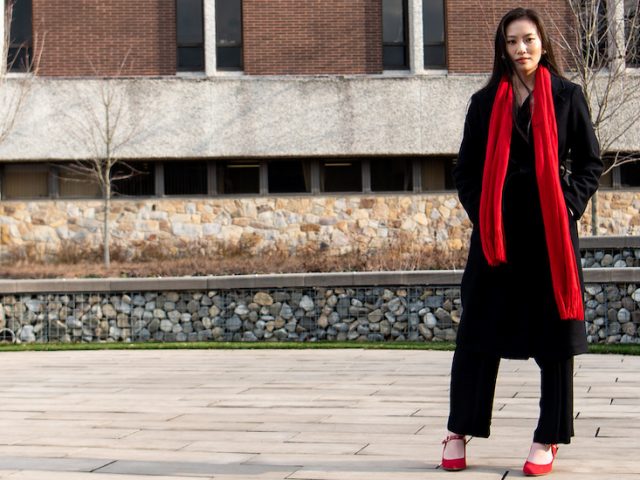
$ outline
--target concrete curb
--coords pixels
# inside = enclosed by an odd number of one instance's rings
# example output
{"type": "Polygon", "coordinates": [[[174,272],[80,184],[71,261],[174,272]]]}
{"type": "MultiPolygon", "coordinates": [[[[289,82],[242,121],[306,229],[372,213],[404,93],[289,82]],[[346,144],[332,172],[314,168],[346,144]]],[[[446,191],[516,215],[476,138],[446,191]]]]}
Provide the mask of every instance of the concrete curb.
{"type": "MultiPolygon", "coordinates": [[[[254,275],[235,275],[200,277],[135,278],[131,279],[110,278],[98,279],[50,279],[28,280],[0,280],[0,294],[45,293],[120,292],[205,290],[319,287],[352,287],[414,285],[429,285],[438,286],[459,285],[462,278],[462,270],[435,270],[429,271],[357,272],[279,274],[254,275]]],[[[640,268],[599,268],[584,270],[585,283],[640,283],[640,268]]]]}

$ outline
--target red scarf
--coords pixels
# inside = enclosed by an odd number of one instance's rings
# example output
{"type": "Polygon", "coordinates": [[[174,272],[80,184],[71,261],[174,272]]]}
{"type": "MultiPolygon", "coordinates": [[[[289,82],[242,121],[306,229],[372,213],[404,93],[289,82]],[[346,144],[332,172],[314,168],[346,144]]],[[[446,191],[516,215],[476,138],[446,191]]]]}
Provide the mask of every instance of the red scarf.
{"type": "MultiPolygon", "coordinates": [[[[559,171],[557,127],[551,87],[551,77],[547,68],[541,65],[537,68],[533,100],[532,122],[535,156],[535,169],[550,265],[552,284],[556,302],[561,320],[584,320],[581,288],[574,251],[570,235],[566,206],[560,183],[559,171]]],[[[489,265],[495,266],[507,262],[502,217],[502,201],[503,189],[509,158],[513,119],[513,97],[511,83],[504,77],[499,84],[491,114],[482,185],[480,208],[480,234],[483,251],[489,265]]]]}

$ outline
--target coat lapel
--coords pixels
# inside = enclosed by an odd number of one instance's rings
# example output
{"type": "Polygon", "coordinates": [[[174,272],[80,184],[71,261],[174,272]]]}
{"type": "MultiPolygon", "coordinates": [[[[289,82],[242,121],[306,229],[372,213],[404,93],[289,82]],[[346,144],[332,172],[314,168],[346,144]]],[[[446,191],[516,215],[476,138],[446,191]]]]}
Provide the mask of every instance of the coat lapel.
{"type": "Polygon", "coordinates": [[[562,78],[552,74],[551,79],[552,89],[552,93],[554,101],[554,106],[557,112],[569,99],[570,93],[571,91],[568,87],[566,80],[562,79],[562,78]]]}

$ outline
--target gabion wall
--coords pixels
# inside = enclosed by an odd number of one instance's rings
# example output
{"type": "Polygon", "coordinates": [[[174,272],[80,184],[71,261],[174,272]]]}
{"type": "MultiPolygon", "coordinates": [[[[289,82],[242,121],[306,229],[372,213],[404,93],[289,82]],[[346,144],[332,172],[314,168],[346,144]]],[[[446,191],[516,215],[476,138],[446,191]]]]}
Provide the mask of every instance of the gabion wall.
{"type": "MultiPolygon", "coordinates": [[[[150,341],[173,342],[212,341],[309,341],[332,340],[367,341],[454,341],[461,312],[459,286],[419,287],[324,288],[179,292],[149,292],[106,294],[45,294],[0,296],[0,340],[23,342],[141,342],[150,341]]],[[[586,327],[590,343],[640,343],[638,328],[640,321],[640,288],[633,284],[594,284],[586,287],[586,327]]]]}
{"type": "Polygon", "coordinates": [[[634,284],[620,285],[587,285],[585,289],[585,318],[589,343],[640,343],[638,336],[638,327],[640,323],[640,289],[634,284]]]}
{"type": "Polygon", "coordinates": [[[583,249],[581,252],[581,260],[583,268],[623,268],[640,267],[640,249],[624,249],[621,251],[618,249],[583,249]]]}

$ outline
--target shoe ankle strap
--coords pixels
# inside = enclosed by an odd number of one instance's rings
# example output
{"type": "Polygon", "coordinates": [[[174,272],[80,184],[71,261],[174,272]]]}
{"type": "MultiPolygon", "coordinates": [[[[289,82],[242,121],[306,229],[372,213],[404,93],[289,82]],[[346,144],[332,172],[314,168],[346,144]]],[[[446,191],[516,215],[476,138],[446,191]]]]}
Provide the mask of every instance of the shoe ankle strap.
{"type": "Polygon", "coordinates": [[[465,439],[465,435],[464,435],[452,434],[454,435],[450,435],[446,436],[442,443],[446,445],[449,441],[456,440],[462,440],[466,443],[465,439]]]}

